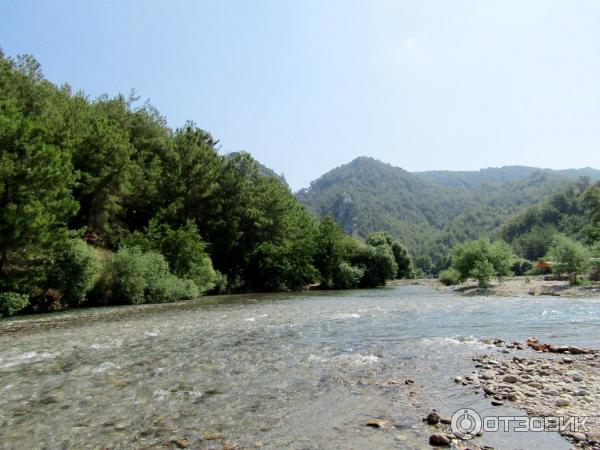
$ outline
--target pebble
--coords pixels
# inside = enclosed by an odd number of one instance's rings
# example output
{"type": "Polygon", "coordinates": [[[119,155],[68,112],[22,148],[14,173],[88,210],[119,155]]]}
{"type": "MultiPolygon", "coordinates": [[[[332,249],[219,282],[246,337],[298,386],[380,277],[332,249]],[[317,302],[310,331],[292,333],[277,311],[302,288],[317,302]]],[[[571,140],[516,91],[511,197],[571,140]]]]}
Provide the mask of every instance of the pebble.
{"type": "Polygon", "coordinates": [[[503,380],[504,382],[513,384],[518,382],[518,378],[514,375],[507,375],[503,377],[503,380]]]}
{"type": "Polygon", "coordinates": [[[579,432],[576,432],[570,435],[576,442],[582,442],[587,440],[587,436],[583,433],[579,432]]]}
{"type": "Polygon", "coordinates": [[[385,428],[390,423],[389,420],[382,419],[376,418],[374,418],[369,420],[364,424],[367,426],[373,428],[385,428]]]}
{"type": "Polygon", "coordinates": [[[430,436],[429,441],[430,445],[435,446],[450,446],[451,441],[449,437],[444,433],[435,433],[431,435],[430,436]]]}
{"type": "Polygon", "coordinates": [[[223,438],[221,434],[219,433],[203,433],[202,437],[203,437],[204,440],[218,440],[223,438]]]}
{"type": "Polygon", "coordinates": [[[562,407],[569,406],[571,403],[569,399],[563,398],[559,398],[556,402],[556,406],[562,407]]]}

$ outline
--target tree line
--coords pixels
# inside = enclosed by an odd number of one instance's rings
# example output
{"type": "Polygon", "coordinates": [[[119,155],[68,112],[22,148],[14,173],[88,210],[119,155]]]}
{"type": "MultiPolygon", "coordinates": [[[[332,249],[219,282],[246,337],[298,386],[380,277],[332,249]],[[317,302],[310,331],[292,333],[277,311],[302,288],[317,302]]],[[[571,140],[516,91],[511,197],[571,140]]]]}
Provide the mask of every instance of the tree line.
{"type": "Polygon", "coordinates": [[[191,121],[173,131],[153,105],[140,103],[135,95],[91,99],[81,92],[73,92],[69,85],[57,86],[45,79],[36,60],[32,56],[6,57],[0,50],[0,316],[23,311],[43,311],[68,306],[144,303],[194,298],[206,292],[214,293],[298,289],[315,284],[330,288],[371,287],[381,285],[389,278],[413,276],[414,266],[406,249],[382,232],[363,240],[345,234],[330,216],[318,223],[297,201],[285,183],[267,173],[247,152],[220,155],[218,141],[191,121]]]}
{"type": "Polygon", "coordinates": [[[486,238],[468,241],[455,245],[449,255],[449,268],[440,272],[439,279],[444,283],[449,285],[461,283],[468,278],[475,278],[482,289],[488,287],[492,279],[512,275],[538,274],[550,269],[558,276],[567,278],[572,285],[600,279],[600,183],[593,184],[587,179],[583,178],[556,194],[552,195],[542,203],[529,207],[506,223],[500,233],[500,238],[493,242],[486,238]],[[543,261],[550,266],[545,269],[537,268],[536,261],[543,261]]]}

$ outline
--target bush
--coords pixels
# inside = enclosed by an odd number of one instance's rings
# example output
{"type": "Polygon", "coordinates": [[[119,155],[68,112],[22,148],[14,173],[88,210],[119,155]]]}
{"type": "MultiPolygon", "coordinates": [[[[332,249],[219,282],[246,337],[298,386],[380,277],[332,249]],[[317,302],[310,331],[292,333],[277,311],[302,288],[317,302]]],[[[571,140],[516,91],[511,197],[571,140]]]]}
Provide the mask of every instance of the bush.
{"type": "Polygon", "coordinates": [[[204,244],[200,237],[197,227],[192,221],[188,221],[185,226],[175,229],[165,224],[159,224],[156,220],[152,220],[147,234],[153,250],[160,252],[166,259],[172,272],[179,277],[192,280],[203,292],[213,288],[218,277],[212,265],[211,259],[206,252],[204,244]]]}
{"type": "Polygon", "coordinates": [[[4,292],[0,294],[0,317],[7,316],[11,316],[20,311],[29,305],[29,297],[25,294],[21,294],[13,292],[4,292]]]}
{"type": "Polygon", "coordinates": [[[334,287],[337,289],[349,289],[354,288],[358,286],[364,274],[364,269],[357,267],[352,266],[346,262],[342,262],[335,273],[334,278],[334,287]]]}
{"type": "Polygon", "coordinates": [[[523,276],[525,275],[532,270],[533,266],[532,262],[524,259],[519,259],[515,261],[514,262],[512,266],[512,272],[513,272],[515,276],[523,276]]]}
{"type": "Polygon", "coordinates": [[[82,239],[71,239],[66,242],[65,248],[60,251],[54,262],[50,277],[50,286],[58,289],[62,292],[63,298],[67,303],[74,305],[80,305],[85,303],[87,295],[97,281],[101,271],[101,264],[95,249],[87,244],[82,239]]]}
{"type": "Polygon", "coordinates": [[[512,264],[513,256],[511,248],[504,241],[499,241],[491,243],[486,237],[478,240],[465,242],[454,247],[452,255],[452,266],[460,275],[460,280],[463,281],[470,277],[476,278],[480,288],[488,288],[491,279],[495,276],[499,278],[511,274],[510,268],[512,264]]]}
{"type": "Polygon", "coordinates": [[[105,297],[112,303],[123,304],[133,304],[167,302],[195,298],[200,295],[200,289],[193,281],[180,278],[170,273],[169,266],[165,258],[160,254],[154,251],[144,252],[138,247],[122,249],[114,255],[103,280],[105,297]]]}
{"type": "Polygon", "coordinates": [[[554,239],[547,257],[552,263],[552,271],[558,275],[567,274],[570,284],[576,284],[578,275],[585,273],[589,269],[591,264],[589,251],[582,244],[571,239],[564,235],[557,235],[554,239]]]}
{"type": "Polygon", "coordinates": [[[449,268],[440,272],[438,276],[439,281],[446,285],[446,286],[460,284],[460,273],[453,268],[449,268]]]}
{"type": "Polygon", "coordinates": [[[147,298],[148,302],[152,303],[167,302],[172,302],[193,299],[200,296],[200,290],[196,284],[192,281],[179,278],[173,275],[169,275],[150,283],[148,287],[147,298]]]}

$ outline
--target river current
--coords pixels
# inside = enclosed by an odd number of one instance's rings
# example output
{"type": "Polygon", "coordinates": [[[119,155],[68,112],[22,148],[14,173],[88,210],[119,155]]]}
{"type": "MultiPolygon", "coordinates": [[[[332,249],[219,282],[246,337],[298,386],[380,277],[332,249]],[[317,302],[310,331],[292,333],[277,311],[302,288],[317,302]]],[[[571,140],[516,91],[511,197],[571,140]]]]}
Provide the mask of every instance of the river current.
{"type": "MultiPolygon", "coordinates": [[[[247,295],[207,298],[192,303],[78,310],[42,316],[32,316],[0,321],[0,449],[33,449],[112,448],[116,449],[177,448],[177,441],[191,448],[338,449],[363,449],[428,448],[429,428],[420,420],[433,408],[448,416],[460,408],[470,407],[484,414],[520,414],[510,406],[494,407],[481,394],[454,382],[454,376],[469,374],[473,368],[472,355],[500,350],[481,341],[487,337],[521,341],[533,336],[552,343],[598,347],[600,342],[600,299],[463,297],[418,286],[407,286],[365,290],[247,295]],[[391,425],[381,430],[364,426],[373,417],[387,419],[391,425]]],[[[570,445],[556,433],[512,433],[486,433],[475,442],[497,448],[568,449],[570,445]]]]}

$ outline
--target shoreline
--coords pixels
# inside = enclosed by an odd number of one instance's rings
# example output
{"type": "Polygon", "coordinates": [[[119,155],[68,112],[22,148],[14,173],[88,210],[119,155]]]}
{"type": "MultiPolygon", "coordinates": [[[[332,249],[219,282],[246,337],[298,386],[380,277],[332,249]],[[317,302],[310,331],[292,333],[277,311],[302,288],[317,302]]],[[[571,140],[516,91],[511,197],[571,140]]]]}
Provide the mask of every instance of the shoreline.
{"type": "Polygon", "coordinates": [[[476,394],[481,395],[490,400],[491,405],[495,407],[506,405],[522,410],[530,417],[557,418],[586,418],[585,425],[587,429],[552,429],[558,432],[576,448],[589,449],[600,449],[600,350],[582,348],[574,346],[554,346],[541,343],[533,338],[524,343],[516,342],[509,344],[499,340],[493,341],[493,345],[499,349],[497,353],[484,353],[473,357],[474,369],[469,375],[457,376],[454,381],[474,390],[476,394]]]}
{"type": "Polygon", "coordinates": [[[487,289],[480,289],[475,281],[470,280],[455,286],[447,286],[443,284],[436,278],[393,280],[388,283],[389,286],[397,286],[418,285],[428,287],[440,291],[453,293],[463,296],[485,296],[518,297],[551,296],[569,298],[595,298],[600,299],[600,283],[594,281],[588,285],[569,286],[568,281],[545,280],[544,276],[518,277],[508,277],[494,283],[487,289]]]}

